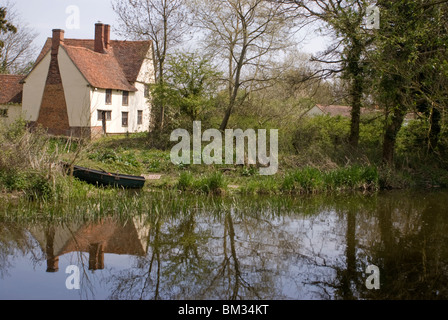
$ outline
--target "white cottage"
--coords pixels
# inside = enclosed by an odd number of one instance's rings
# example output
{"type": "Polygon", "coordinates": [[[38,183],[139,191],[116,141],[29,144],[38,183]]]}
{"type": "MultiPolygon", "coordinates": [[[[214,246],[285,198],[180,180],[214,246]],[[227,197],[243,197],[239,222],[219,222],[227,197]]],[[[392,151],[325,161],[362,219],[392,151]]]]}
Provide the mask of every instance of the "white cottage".
{"type": "Polygon", "coordinates": [[[65,39],[63,30],[57,29],[53,30],[53,37],[48,39],[41,52],[32,71],[23,79],[23,97],[22,102],[24,119],[28,121],[31,127],[39,125],[47,129],[50,134],[94,138],[104,134],[117,134],[149,131],[151,108],[148,85],[155,82],[152,41],[110,41],[110,26],[99,23],[95,25],[95,40],[65,39]]]}

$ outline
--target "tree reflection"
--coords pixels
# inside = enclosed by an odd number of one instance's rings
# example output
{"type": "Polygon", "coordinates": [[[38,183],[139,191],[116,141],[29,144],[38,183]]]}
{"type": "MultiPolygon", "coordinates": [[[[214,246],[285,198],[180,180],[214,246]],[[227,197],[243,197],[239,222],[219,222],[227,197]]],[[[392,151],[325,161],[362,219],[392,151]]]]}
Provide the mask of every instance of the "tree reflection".
{"type": "Polygon", "coordinates": [[[346,222],[347,220],[345,243],[346,241],[345,256],[345,269],[341,268],[337,270],[337,278],[339,279],[340,285],[336,289],[336,295],[340,296],[343,300],[351,300],[355,299],[354,286],[359,287],[358,275],[356,265],[356,219],[357,213],[351,210],[346,213],[346,222]]]}
{"type": "MultiPolygon", "coordinates": [[[[343,260],[322,256],[322,260],[315,259],[311,262],[314,266],[309,283],[320,288],[322,296],[328,299],[403,299],[445,299],[448,295],[448,252],[447,243],[448,218],[445,213],[445,209],[448,204],[447,199],[435,194],[424,198],[415,193],[407,197],[390,195],[378,196],[375,206],[366,211],[366,206],[361,206],[357,209],[349,206],[339,207],[340,215],[346,220],[344,242],[345,246],[343,260]],[[380,270],[381,285],[379,290],[370,290],[366,288],[365,281],[368,275],[364,272],[369,264],[377,265],[380,270]],[[334,277],[331,273],[326,275],[321,271],[323,267],[334,270],[334,277]]],[[[337,230],[343,230],[342,223],[344,219],[340,219],[328,233],[337,235],[337,230]]]]}
{"type": "Polygon", "coordinates": [[[276,234],[272,225],[260,226],[260,219],[242,215],[237,218],[238,231],[235,223],[236,209],[231,208],[214,217],[192,210],[172,220],[163,220],[162,216],[158,217],[151,228],[149,254],[145,257],[137,259],[136,267],[122,271],[110,278],[113,289],[110,299],[222,299],[229,300],[253,298],[254,299],[271,298],[275,287],[272,270],[262,269],[262,266],[279,266],[283,261],[268,261],[270,255],[281,252],[281,246],[289,242],[269,243],[270,249],[276,251],[258,252],[258,256],[254,259],[261,241],[273,238],[261,237],[265,228],[267,234],[276,234]]]}
{"type": "Polygon", "coordinates": [[[15,267],[11,261],[19,254],[23,256],[28,256],[32,265],[36,265],[40,261],[42,261],[43,254],[38,245],[29,234],[26,225],[22,224],[6,222],[0,222],[0,278],[2,278],[8,273],[8,269],[15,267]]]}
{"type": "Polygon", "coordinates": [[[445,209],[448,204],[447,199],[438,197],[434,195],[428,195],[423,203],[421,196],[415,200],[402,203],[390,198],[378,208],[378,216],[380,228],[381,241],[372,247],[371,253],[377,256],[382,271],[382,292],[366,292],[367,297],[375,299],[446,299],[448,295],[448,275],[447,264],[448,260],[447,239],[448,218],[445,209]]]}
{"type": "Polygon", "coordinates": [[[320,197],[289,199],[249,199],[246,203],[241,199],[214,199],[210,204],[179,207],[161,206],[162,210],[130,217],[123,221],[107,217],[92,221],[75,221],[64,223],[46,222],[35,224],[0,223],[0,270],[3,274],[13,267],[13,257],[20,252],[34,263],[48,262],[43,271],[58,272],[61,256],[71,253],[75,263],[81,267],[83,298],[94,297],[99,284],[107,286],[105,294],[108,299],[220,299],[225,300],[248,299],[436,299],[448,298],[448,217],[445,209],[448,205],[448,198],[444,192],[425,195],[394,193],[337,197],[320,197]],[[367,265],[376,264],[380,269],[381,290],[368,290],[365,285],[367,265]],[[108,266],[106,254],[125,256],[126,265],[108,266]],[[96,279],[93,275],[101,275],[103,279],[96,279]]]}

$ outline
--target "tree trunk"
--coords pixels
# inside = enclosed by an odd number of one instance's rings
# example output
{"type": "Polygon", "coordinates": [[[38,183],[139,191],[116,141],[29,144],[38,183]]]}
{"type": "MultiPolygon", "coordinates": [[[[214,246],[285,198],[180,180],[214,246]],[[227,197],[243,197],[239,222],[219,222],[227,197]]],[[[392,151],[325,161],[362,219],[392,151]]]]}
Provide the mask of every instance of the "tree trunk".
{"type": "Polygon", "coordinates": [[[431,111],[430,120],[430,128],[428,140],[428,152],[434,152],[437,147],[439,140],[439,135],[441,131],[441,114],[439,110],[433,107],[431,111]]]}
{"type": "Polygon", "coordinates": [[[220,130],[223,131],[227,128],[227,125],[230,118],[231,112],[232,114],[233,104],[231,104],[231,106],[230,104],[226,110],[224,117],[220,126],[220,130]]]}
{"type": "Polygon", "coordinates": [[[158,127],[159,131],[162,131],[164,127],[165,113],[165,107],[163,103],[159,105],[159,109],[160,111],[159,116],[158,127]]]}
{"type": "Polygon", "coordinates": [[[362,100],[362,96],[363,86],[362,84],[363,80],[356,74],[351,90],[352,105],[351,116],[351,124],[349,141],[350,145],[354,148],[358,148],[360,131],[360,121],[362,100]]]}
{"type": "MultiPolygon", "coordinates": [[[[157,131],[162,132],[164,127],[165,117],[165,102],[160,100],[157,104],[156,108],[158,112],[157,117],[157,123],[156,127],[157,131]]],[[[158,73],[157,78],[156,80],[159,85],[163,85],[164,83],[164,65],[165,61],[166,49],[165,50],[164,48],[162,53],[158,52],[158,73]]]]}
{"type": "Polygon", "coordinates": [[[395,148],[396,142],[396,138],[398,133],[401,128],[406,113],[406,109],[402,106],[397,106],[393,111],[392,117],[390,123],[386,124],[386,128],[385,133],[383,147],[383,162],[391,166],[393,165],[395,148]]]}
{"type": "Polygon", "coordinates": [[[351,124],[349,141],[350,145],[354,148],[358,148],[359,141],[361,105],[362,103],[362,98],[364,87],[364,79],[363,70],[361,64],[361,56],[363,45],[355,36],[352,41],[352,46],[350,51],[348,65],[348,73],[351,80],[350,88],[351,106],[352,107],[351,114],[351,124]]]}

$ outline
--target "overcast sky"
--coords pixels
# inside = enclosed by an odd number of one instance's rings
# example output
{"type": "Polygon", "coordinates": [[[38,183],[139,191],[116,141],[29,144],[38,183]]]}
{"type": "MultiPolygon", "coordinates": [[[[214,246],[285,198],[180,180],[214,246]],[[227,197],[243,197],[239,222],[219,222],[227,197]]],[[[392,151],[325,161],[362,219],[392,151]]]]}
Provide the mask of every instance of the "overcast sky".
{"type": "MultiPolygon", "coordinates": [[[[53,29],[64,29],[66,38],[93,39],[94,35],[94,24],[99,21],[112,25],[114,25],[116,21],[115,13],[112,9],[110,0],[9,0],[15,3],[16,10],[21,16],[23,21],[26,23],[40,35],[36,40],[36,45],[44,44],[46,37],[51,37],[53,29]],[[75,18],[79,11],[79,19],[75,18]]],[[[116,40],[117,36],[112,32],[111,38],[116,40]]]]}
{"type": "MultiPolygon", "coordinates": [[[[38,48],[42,47],[46,39],[52,35],[52,29],[61,29],[65,30],[65,38],[94,39],[94,24],[99,21],[112,25],[111,39],[120,39],[116,34],[113,29],[117,22],[117,19],[111,5],[111,0],[8,0],[15,4],[15,9],[20,15],[23,21],[39,34],[34,43],[38,48]]],[[[324,40],[311,33],[308,44],[299,49],[302,51],[314,53],[323,49],[325,45],[324,40]]],[[[7,0],[0,0],[0,4],[4,4],[7,0]]]]}

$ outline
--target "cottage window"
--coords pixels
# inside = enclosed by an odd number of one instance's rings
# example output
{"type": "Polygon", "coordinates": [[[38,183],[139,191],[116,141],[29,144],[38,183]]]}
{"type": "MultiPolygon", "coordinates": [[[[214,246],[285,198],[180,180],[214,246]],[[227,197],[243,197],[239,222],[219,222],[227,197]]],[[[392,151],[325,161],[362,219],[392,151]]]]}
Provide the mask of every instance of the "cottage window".
{"type": "Polygon", "coordinates": [[[105,120],[107,121],[111,121],[111,111],[98,110],[97,113],[98,118],[97,119],[98,121],[102,121],[103,119],[103,114],[104,112],[105,120]]]}
{"type": "Polygon", "coordinates": [[[112,89],[107,89],[106,92],[105,103],[108,105],[112,104],[112,89]]]}
{"type": "Polygon", "coordinates": [[[129,104],[129,91],[123,91],[122,100],[122,105],[124,106],[128,106],[129,104]]]}
{"type": "Polygon", "coordinates": [[[150,94],[150,92],[149,85],[145,84],[144,87],[144,94],[145,98],[149,98],[150,94]]]}
{"type": "Polygon", "coordinates": [[[8,109],[0,109],[0,117],[3,118],[7,118],[8,116],[8,109]]]}
{"type": "Polygon", "coordinates": [[[122,127],[128,127],[128,112],[122,112],[122,127]]]}
{"type": "Polygon", "coordinates": [[[138,110],[137,119],[137,124],[139,125],[143,124],[143,112],[144,111],[138,110]]]}

